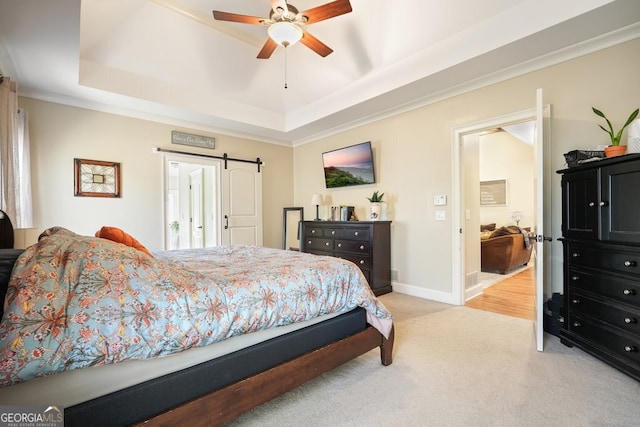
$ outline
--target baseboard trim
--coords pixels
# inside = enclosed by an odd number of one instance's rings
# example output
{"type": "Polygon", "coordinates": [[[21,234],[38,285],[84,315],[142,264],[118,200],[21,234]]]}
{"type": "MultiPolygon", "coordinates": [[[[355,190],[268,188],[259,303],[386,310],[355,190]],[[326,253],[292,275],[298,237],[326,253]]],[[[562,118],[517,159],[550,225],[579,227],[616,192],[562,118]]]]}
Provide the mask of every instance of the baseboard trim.
{"type": "Polygon", "coordinates": [[[415,286],[394,282],[392,284],[393,291],[404,294],[421,298],[458,306],[455,301],[452,293],[449,293],[415,286]]]}
{"type": "Polygon", "coordinates": [[[467,301],[482,294],[483,292],[484,286],[480,283],[467,289],[465,289],[465,301],[467,301]]]}

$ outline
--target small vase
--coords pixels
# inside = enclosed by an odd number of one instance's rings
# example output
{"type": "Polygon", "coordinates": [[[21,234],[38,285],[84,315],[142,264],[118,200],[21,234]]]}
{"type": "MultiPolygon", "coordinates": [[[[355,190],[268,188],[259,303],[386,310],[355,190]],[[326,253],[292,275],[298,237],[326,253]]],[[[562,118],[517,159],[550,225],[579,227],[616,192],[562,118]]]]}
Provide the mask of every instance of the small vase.
{"type": "Polygon", "coordinates": [[[605,148],[605,155],[607,158],[622,155],[626,153],[627,147],[626,145],[619,145],[617,146],[609,146],[605,148]]]}
{"type": "Polygon", "coordinates": [[[376,202],[372,202],[370,205],[369,212],[369,219],[372,221],[376,221],[380,220],[381,214],[381,208],[380,203],[376,202]]]}

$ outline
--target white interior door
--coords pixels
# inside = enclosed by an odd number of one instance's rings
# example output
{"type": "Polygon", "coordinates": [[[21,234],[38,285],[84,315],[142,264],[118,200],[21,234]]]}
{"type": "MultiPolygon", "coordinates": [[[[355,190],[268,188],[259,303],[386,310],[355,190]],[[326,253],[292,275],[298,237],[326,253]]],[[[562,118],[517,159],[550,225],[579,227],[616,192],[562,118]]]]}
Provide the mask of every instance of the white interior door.
{"type": "Polygon", "coordinates": [[[203,169],[199,168],[189,173],[190,214],[190,222],[191,248],[204,248],[204,200],[203,169]]]}
{"type": "Polygon", "coordinates": [[[536,249],[535,266],[535,288],[536,318],[535,322],[536,342],[537,351],[543,351],[544,347],[544,331],[543,327],[544,307],[544,259],[545,255],[544,244],[545,240],[547,240],[544,236],[544,223],[545,209],[548,209],[545,203],[544,181],[545,169],[545,147],[548,147],[549,140],[548,131],[548,127],[550,116],[550,108],[543,105],[543,93],[542,89],[538,89],[536,95],[536,131],[534,140],[535,166],[534,196],[535,218],[536,249]]]}
{"type": "Polygon", "coordinates": [[[222,238],[223,244],[236,244],[263,245],[262,213],[262,173],[258,171],[257,165],[253,163],[246,163],[229,161],[222,175],[223,197],[223,229],[222,238]]]}

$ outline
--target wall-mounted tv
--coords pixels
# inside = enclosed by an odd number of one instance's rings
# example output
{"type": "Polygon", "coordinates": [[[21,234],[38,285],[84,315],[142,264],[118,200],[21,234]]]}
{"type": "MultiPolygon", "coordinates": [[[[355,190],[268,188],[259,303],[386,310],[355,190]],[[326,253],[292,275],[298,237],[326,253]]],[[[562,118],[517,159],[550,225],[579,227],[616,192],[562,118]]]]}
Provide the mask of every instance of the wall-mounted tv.
{"type": "Polygon", "coordinates": [[[376,183],[375,182],[373,155],[370,141],[338,149],[323,153],[323,162],[326,188],[333,188],[376,183]]]}

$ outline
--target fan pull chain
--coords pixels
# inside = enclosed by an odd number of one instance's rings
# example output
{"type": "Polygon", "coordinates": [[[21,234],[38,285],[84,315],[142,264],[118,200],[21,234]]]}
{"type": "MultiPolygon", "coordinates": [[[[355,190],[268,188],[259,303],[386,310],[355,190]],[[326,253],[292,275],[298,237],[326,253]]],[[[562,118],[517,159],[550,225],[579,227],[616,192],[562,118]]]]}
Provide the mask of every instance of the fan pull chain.
{"type": "Polygon", "coordinates": [[[287,83],[287,48],[285,45],[284,53],[285,57],[284,72],[284,88],[286,89],[288,88],[287,83]]]}

